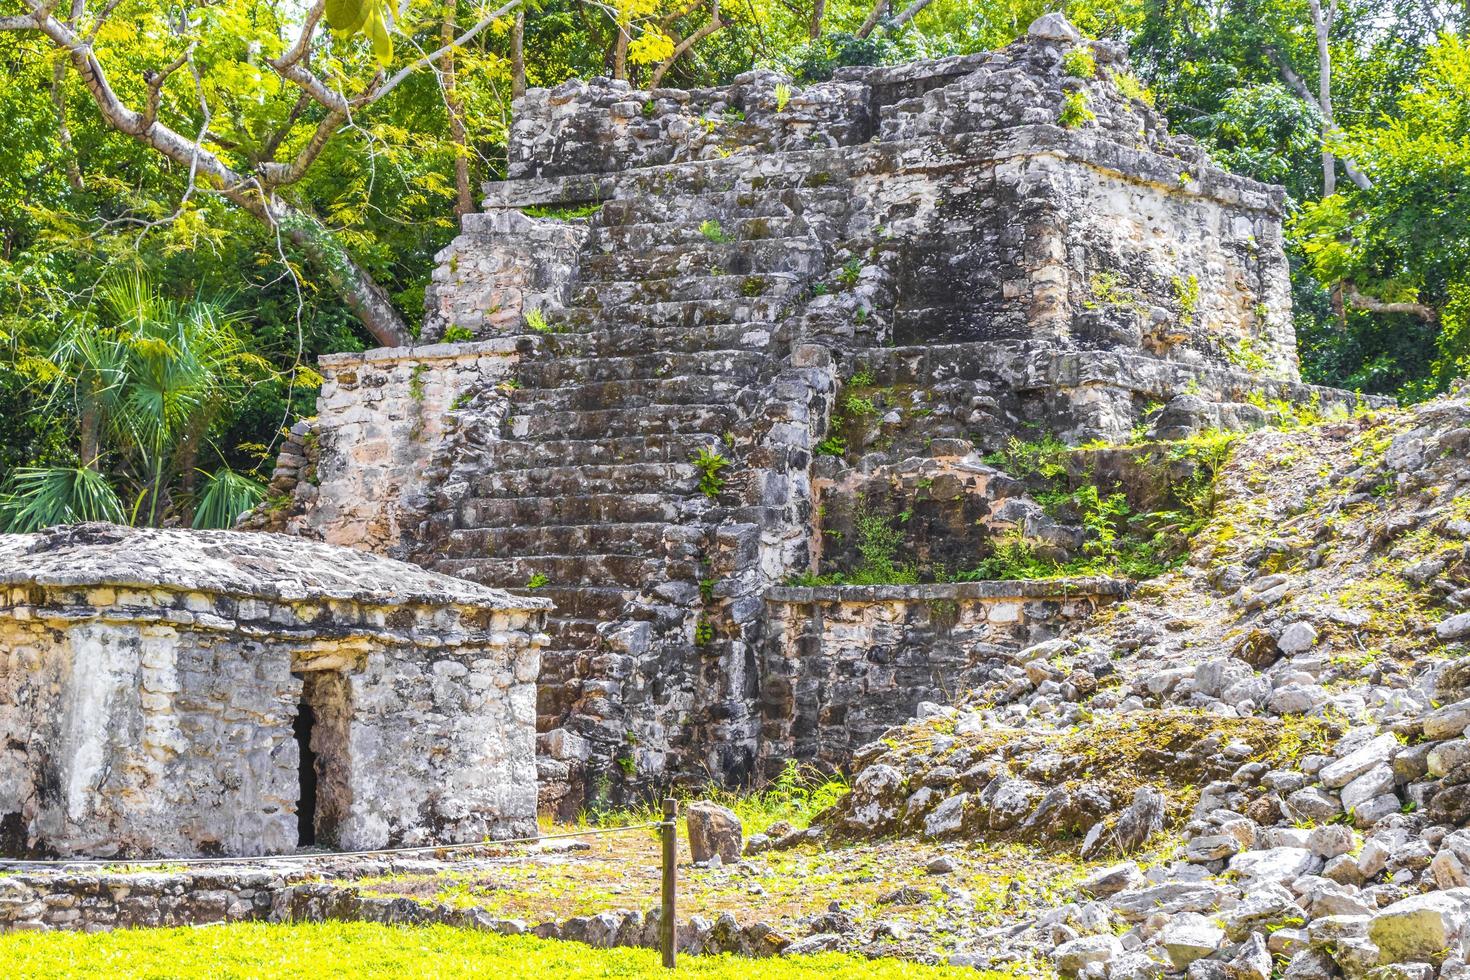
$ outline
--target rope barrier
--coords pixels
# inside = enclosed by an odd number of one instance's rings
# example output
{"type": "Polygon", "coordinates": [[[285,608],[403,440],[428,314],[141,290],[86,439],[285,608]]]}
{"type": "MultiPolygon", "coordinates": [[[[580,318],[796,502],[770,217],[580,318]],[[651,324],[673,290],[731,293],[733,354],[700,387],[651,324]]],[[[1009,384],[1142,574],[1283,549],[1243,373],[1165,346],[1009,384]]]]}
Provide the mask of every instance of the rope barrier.
{"type": "Polygon", "coordinates": [[[132,859],[120,858],[34,859],[0,859],[0,870],[22,867],[111,866],[212,865],[245,865],[271,863],[283,861],[313,861],[401,854],[430,853],[492,848],[509,845],[588,836],[597,836],[663,827],[663,823],[655,821],[618,828],[600,828],[528,837],[457,844],[388,848],[369,850],[329,852],[301,852],[289,854],[246,857],[199,857],[132,859]]]}

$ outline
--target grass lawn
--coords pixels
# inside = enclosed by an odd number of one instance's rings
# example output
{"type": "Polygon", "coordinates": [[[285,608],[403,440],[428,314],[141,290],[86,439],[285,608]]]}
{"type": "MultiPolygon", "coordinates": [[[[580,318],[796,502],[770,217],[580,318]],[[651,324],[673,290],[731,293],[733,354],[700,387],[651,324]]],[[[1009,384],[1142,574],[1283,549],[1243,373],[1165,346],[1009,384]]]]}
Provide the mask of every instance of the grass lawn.
{"type": "MultiPolygon", "coordinates": [[[[911,939],[884,955],[916,954],[920,949],[942,953],[967,948],[956,921],[979,928],[997,927],[1027,916],[1031,911],[1067,901],[1075,883],[1099,863],[1079,861],[1071,851],[1020,845],[937,843],[906,839],[803,845],[788,850],[765,853],[717,870],[692,866],[685,836],[680,835],[679,904],[681,917],[698,915],[711,920],[728,911],[743,925],[763,920],[793,939],[808,934],[800,919],[826,911],[834,900],[852,915],[860,930],[869,930],[881,923],[900,923],[912,931],[911,939]],[[884,904],[882,897],[902,886],[928,897],[922,904],[884,904]],[[932,876],[925,871],[928,862],[944,855],[957,866],[951,874],[932,876]],[[969,896],[957,905],[942,891],[947,888],[969,896]]],[[[512,852],[463,869],[431,873],[408,872],[362,878],[356,883],[370,897],[401,897],[487,911],[491,916],[521,919],[530,924],[622,908],[650,910],[659,904],[659,842],[650,831],[589,838],[584,849],[556,853],[512,852]]]]}
{"type": "MultiPolygon", "coordinates": [[[[400,927],[361,923],[331,923],[295,925],[236,924],[216,927],[118,931],[110,933],[24,933],[0,936],[0,963],[7,978],[265,978],[390,977],[395,979],[472,977],[511,980],[524,977],[575,978],[664,977],[657,951],[637,949],[602,950],[575,943],[543,940],[528,936],[508,937],[446,927],[400,927]]],[[[880,980],[951,977],[984,980],[975,970],[929,967],[894,960],[874,961],[825,953],[819,956],[754,960],[729,957],[681,956],[675,975],[702,978],[758,978],[762,980],[811,980],[835,977],[860,977],[880,980]]]]}

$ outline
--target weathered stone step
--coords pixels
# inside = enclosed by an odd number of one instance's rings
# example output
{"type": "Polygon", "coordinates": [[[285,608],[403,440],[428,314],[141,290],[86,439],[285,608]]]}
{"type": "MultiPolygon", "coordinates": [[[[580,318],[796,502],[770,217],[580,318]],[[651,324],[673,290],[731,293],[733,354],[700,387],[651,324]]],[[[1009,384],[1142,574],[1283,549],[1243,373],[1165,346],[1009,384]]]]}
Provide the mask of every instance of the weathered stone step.
{"type": "MultiPolygon", "coordinates": [[[[705,326],[727,326],[751,323],[772,323],[785,318],[794,305],[788,294],[765,297],[728,297],[711,300],[692,300],[682,309],[678,301],[616,301],[606,304],[599,300],[586,303],[560,314],[556,332],[544,336],[548,348],[555,349],[558,340],[569,334],[588,334],[599,331],[623,332],[660,330],[673,331],[672,338],[678,350],[689,350],[688,344],[679,341],[678,334],[705,326]]],[[[648,347],[631,347],[628,354],[642,353],[648,347]]]]}
{"type": "Polygon", "coordinates": [[[723,239],[733,242],[742,242],[778,238],[796,238],[805,236],[810,232],[806,222],[796,215],[712,218],[695,221],[686,218],[682,220],[616,224],[598,228],[589,247],[605,252],[646,249],[654,246],[699,244],[723,239]]]}
{"type": "Polygon", "coordinates": [[[628,555],[692,560],[698,557],[700,544],[706,536],[700,529],[659,523],[620,523],[614,524],[550,525],[528,527],[466,528],[452,531],[448,545],[456,555],[506,556],[511,555],[576,555],[583,554],[628,555]]]}
{"type": "Polygon", "coordinates": [[[772,368],[772,359],[757,351],[714,350],[708,351],[655,352],[603,357],[559,357],[549,360],[523,362],[517,369],[516,377],[523,389],[554,389],[577,383],[635,382],[708,375],[753,380],[763,378],[772,368]]]}
{"type": "Polygon", "coordinates": [[[672,406],[708,404],[712,405],[731,404],[753,407],[761,399],[763,383],[775,373],[776,367],[767,364],[737,367],[728,375],[710,374],[654,379],[636,379],[569,384],[558,388],[521,388],[512,392],[512,412],[606,411],[616,409],[658,409],[672,406]]]}
{"type": "Polygon", "coordinates": [[[762,272],[743,275],[711,275],[706,268],[691,275],[662,275],[635,281],[582,284],[573,294],[574,310],[566,316],[568,325],[576,326],[585,309],[588,322],[595,316],[611,317],[614,322],[669,324],[728,322],[752,319],[771,319],[790,302],[792,296],[803,289],[804,280],[795,274],[762,272]],[[691,309],[679,317],[673,316],[687,306],[691,309]]]}
{"type": "Polygon", "coordinates": [[[681,498],[659,493],[614,493],[542,498],[487,498],[469,497],[459,503],[459,528],[477,528],[608,523],[678,523],[697,520],[714,507],[714,502],[703,496],[681,498]]]}
{"type": "Polygon", "coordinates": [[[630,555],[607,555],[595,554],[488,557],[441,560],[440,565],[450,574],[466,577],[459,569],[474,568],[474,580],[493,586],[525,585],[543,575],[548,584],[594,582],[638,588],[668,581],[698,581],[700,569],[697,562],[630,555]]]}
{"type": "Polygon", "coordinates": [[[634,352],[647,352],[650,356],[709,353],[713,354],[743,350],[761,352],[775,360],[783,359],[789,351],[790,330],[777,328],[773,323],[757,323],[661,329],[640,332],[631,327],[613,331],[596,331],[559,337],[554,345],[548,345],[548,353],[568,359],[596,359],[629,356],[634,352]]]}
{"type": "MultiPolygon", "coordinates": [[[[546,497],[598,493],[663,492],[684,497],[697,491],[699,471],[687,461],[681,462],[638,462],[608,465],[555,465],[511,469],[500,468],[471,480],[472,496],[489,498],[546,497]]],[[[548,461],[560,464],[562,460],[548,456],[548,461]]],[[[707,445],[718,447],[718,440],[712,440],[707,445]]]]}
{"type": "Polygon", "coordinates": [[[496,444],[496,465],[508,469],[523,469],[553,466],[579,467],[583,466],[646,463],[686,463],[700,447],[720,444],[720,434],[702,432],[578,440],[552,439],[541,441],[507,440],[496,444]]]}
{"type": "Polygon", "coordinates": [[[621,197],[605,202],[594,224],[638,223],[693,219],[697,222],[707,217],[799,215],[826,204],[845,203],[850,196],[850,183],[844,175],[829,173],[808,174],[797,168],[765,174],[751,173],[748,163],[728,175],[688,174],[670,170],[637,178],[623,185],[621,197]]]}
{"type": "Polygon", "coordinates": [[[706,219],[729,220],[734,214],[753,219],[783,219],[795,216],[801,205],[798,194],[776,193],[758,195],[748,192],[720,190],[706,195],[679,194],[683,207],[671,208],[638,198],[618,198],[605,201],[601,210],[591,220],[595,237],[608,229],[672,223],[697,225],[706,219]]]}
{"type": "Polygon", "coordinates": [[[741,423],[743,412],[732,401],[716,404],[652,405],[640,410],[631,411],[626,408],[546,411],[531,405],[518,405],[509,429],[515,438],[529,439],[556,438],[589,439],[644,435],[708,432],[724,433],[741,423]]]}
{"type": "Polygon", "coordinates": [[[638,590],[614,587],[609,584],[593,585],[549,583],[541,587],[529,590],[522,588],[509,590],[519,594],[532,595],[550,599],[553,603],[553,612],[548,624],[569,619],[596,623],[616,618],[626,604],[638,596],[638,590]]]}
{"type": "Polygon", "coordinates": [[[801,276],[813,274],[824,267],[824,256],[820,245],[810,238],[783,238],[724,244],[705,242],[697,244],[659,246],[642,250],[582,255],[581,266],[583,281],[588,283],[630,281],[682,275],[711,274],[713,269],[721,272],[713,277],[737,276],[754,273],[788,273],[801,276]]]}

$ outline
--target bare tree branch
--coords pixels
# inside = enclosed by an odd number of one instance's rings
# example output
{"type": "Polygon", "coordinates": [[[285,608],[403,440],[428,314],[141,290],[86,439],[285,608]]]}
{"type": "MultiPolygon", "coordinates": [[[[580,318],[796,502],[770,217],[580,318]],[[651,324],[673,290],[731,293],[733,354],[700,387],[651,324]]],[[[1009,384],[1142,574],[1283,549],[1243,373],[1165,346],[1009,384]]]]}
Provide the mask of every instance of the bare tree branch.
{"type": "Polygon", "coordinates": [[[262,159],[273,159],[281,143],[293,127],[301,115],[312,103],[310,96],[303,91],[299,96],[283,123],[263,142],[260,153],[262,159]]]}
{"type": "Polygon", "coordinates": [[[162,96],[162,90],[169,76],[189,62],[197,43],[191,42],[179,57],[159,71],[149,70],[145,71],[143,76],[148,90],[146,105],[142,115],[145,125],[151,125],[156,119],[162,96]]]}
{"type": "Polygon", "coordinates": [[[300,150],[289,165],[263,159],[256,167],[263,181],[269,185],[280,186],[297,182],[301,179],[323,150],[332,136],[349,118],[346,114],[330,110],[319,122],[307,144],[300,150]]]}
{"type": "Polygon", "coordinates": [[[279,58],[272,62],[272,67],[278,71],[301,62],[309,52],[316,29],[324,14],[325,0],[316,0],[306,12],[305,18],[295,40],[279,58]]]}
{"type": "Polygon", "coordinates": [[[676,61],[702,39],[719,30],[724,26],[721,17],[718,0],[710,0],[711,18],[706,24],[679,42],[670,56],[657,66],[650,79],[649,88],[654,89],[659,87],[665,74],[676,61]]]}
{"type": "MultiPolygon", "coordinates": [[[[1272,45],[1266,45],[1264,49],[1268,58],[1277,69],[1286,85],[1298,98],[1322,112],[1322,106],[1312,94],[1300,76],[1292,67],[1283,54],[1272,45]]],[[[1346,174],[1360,190],[1369,190],[1373,186],[1371,179],[1360,171],[1351,159],[1341,158],[1346,174]]]]}
{"type": "Polygon", "coordinates": [[[875,29],[884,13],[889,9],[890,0],[876,0],[865,20],[857,32],[855,36],[859,38],[866,38],[875,29]]]}
{"type": "Polygon", "coordinates": [[[53,61],[53,74],[50,94],[57,122],[58,141],[64,158],[68,184],[75,191],[85,191],[85,185],[71,135],[65,101],[64,83],[66,68],[65,60],[58,58],[53,61]]]}
{"type": "Polygon", "coordinates": [[[1411,315],[1430,323],[1437,322],[1439,315],[1433,307],[1415,302],[1396,302],[1384,301],[1362,293],[1351,282],[1343,282],[1342,287],[1343,297],[1348,305],[1363,311],[1384,314],[1404,314],[1411,315]]]}
{"type": "Polygon", "coordinates": [[[463,46],[497,21],[521,6],[522,0],[509,0],[496,10],[484,16],[474,25],[451,42],[417,59],[395,73],[374,90],[370,88],[364,95],[354,100],[354,106],[370,105],[384,97],[416,71],[437,61],[455,48],[463,46]]]}
{"type": "MultiPolygon", "coordinates": [[[[86,43],[90,45],[94,43],[103,26],[122,0],[109,0],[94,20],[91,28],[86,37],[86,43]]],[[[74,20],[79,21],[84,5],[80,2],[73,5],[77,13],[74,20]]]]}
{"type": "Polygon", "coordinates": [[[895,31],[901,28],[931,4],[934,0],[915,0],[887,25],[888,30],[895,31]]]}

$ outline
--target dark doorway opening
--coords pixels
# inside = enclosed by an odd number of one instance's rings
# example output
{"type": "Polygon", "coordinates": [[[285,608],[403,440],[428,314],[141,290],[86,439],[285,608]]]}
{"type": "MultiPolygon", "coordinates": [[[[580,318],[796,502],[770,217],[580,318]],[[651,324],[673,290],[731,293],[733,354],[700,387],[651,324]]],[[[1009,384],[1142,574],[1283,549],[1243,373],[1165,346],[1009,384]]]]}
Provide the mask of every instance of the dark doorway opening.
{"type": "Polygon", "coordinates": [[[351,811],[352,795],[350,739],[352,711],[350,683],[345,675],[336,671],[301,671],[302,691],[293,727],[299,753],[299,791],[297,813],[299,846],[339,847],[341,825],[351,811]]]}
{"type": "Polygon", "coordinates": [[[316,722],[315,710],[304,696],[298,706],[298,710],[294,723],[294,732],[299,751],[299,791],[297,812],[298,832],[298,846],[304,847],[316,844],[317,783],[316,756],[311,744],[316,722]]]}

